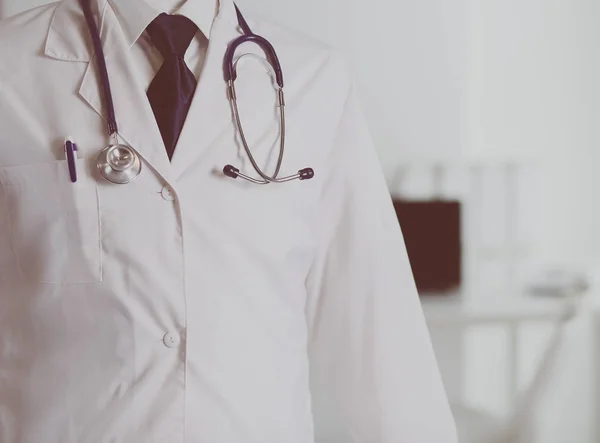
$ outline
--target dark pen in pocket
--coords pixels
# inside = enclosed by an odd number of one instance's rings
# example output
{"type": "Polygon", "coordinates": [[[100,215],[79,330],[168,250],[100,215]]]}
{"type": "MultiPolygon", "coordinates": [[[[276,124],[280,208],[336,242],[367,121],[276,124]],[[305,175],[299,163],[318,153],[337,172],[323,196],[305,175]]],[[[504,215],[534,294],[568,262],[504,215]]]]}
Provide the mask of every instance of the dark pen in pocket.
{"type": "Polygon", "coordinates": [[[76,144],[73,142],[71,137],[67,137],[65,143],[65,153],[69,171],[71,182],[74,183],[77,181],[76,158],[76,154],[77,148],[76,144]]]}

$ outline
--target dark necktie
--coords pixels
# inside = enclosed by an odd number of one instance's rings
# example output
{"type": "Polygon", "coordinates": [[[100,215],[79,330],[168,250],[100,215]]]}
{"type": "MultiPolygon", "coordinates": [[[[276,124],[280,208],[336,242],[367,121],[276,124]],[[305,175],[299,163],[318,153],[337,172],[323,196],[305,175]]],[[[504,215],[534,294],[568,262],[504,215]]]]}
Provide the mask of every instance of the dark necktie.
{"type": "Polygon", "coordinates": [[[163,13],[153,20],[146,29],[153,43],[164,58],[163,64],[152,81],[147,91],[147,95],[154,113],[166,148],[169,159],[171,159],[180,134],[183,127],[196,86],[196,78],[184,62],[184,55],[198,29],[196,25],[186,17],[178,15],[170,15],[163,13]]]}

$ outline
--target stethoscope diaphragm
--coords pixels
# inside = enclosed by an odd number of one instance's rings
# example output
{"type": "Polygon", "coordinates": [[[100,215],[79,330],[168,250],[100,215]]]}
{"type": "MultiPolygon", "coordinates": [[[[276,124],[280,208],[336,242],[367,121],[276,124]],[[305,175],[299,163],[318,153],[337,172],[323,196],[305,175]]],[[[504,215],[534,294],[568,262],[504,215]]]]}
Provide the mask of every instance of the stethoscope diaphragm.
{"type": "Polygon", "coordinates": [[[117,184],[128,184],[140,175],[142,167],[142,163],[138,154],[130,147],[126,145],[118,144],[109,146],[102,150],[97,159],[97,167],[101,176],[110,183],[117,184]]]}

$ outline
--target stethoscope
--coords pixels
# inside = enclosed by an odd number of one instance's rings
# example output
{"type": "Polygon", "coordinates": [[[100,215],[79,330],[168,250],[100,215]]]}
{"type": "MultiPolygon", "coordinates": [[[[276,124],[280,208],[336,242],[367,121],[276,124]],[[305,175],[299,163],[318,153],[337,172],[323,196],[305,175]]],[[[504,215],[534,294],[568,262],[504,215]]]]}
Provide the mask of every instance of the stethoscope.
{"type": "MultiPolygon", "coordinates": [[[[222,169],[225,175],[234,179],[240,177],[250,182],[258,184],[279,183],[288,182],[294,180],[307,180],[314,177],[314,172],[312,168],[301,169],[297,174],[278,178],[283,160],[285,145],[285,107],[283,74],[278,57],[272,45],[264,38],[253,33],[237,6],[235,5],[239,25],[245,34],[230,43],[224,58],[224,74],[228,89],[228,94],[237,128],[246,153],[253,167],[261,178],[254,178],[243,173],[232,165],[227,165],[222,169]],[[278,104],[280,119],[280,144],[278,161],[273,175],[268,175],[258,165],[248,145],[244,132],[237,103],[235,84],[237,76],[237,63],[234,63],[234,55],[237,48],[245,42],[251,42],[259,45],[266,55],[269,67],[273,69],[274,75],[277,85],[278,104]]],[[[112,94],[100,35],[91,10],[90,0],[80,0],[91,36],[100,72],[100,80],[106,107],[109,135],[109,145],[101,151],[97,158],[96,166],[101,176],[109,182],[116,184],[127,184],[140,175],[142,168],[142,162],[139,155],[130,146],[119,143],[118,130],[112,94]]]]}

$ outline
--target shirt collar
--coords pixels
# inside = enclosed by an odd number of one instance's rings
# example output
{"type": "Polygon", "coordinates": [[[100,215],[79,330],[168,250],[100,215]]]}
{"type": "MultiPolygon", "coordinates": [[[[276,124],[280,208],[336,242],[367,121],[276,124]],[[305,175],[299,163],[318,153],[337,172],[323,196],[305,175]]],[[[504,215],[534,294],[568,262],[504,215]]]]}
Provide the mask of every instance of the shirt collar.
{"type": "Polygon", "coordinates": [[[200,30],[207,38],[210,38],[210,33],[214,19],[216,18],[219,12],[227,6],[227,0],[188,0],[179,8],[174,11],[162,10],[154,6],[143,0],[108,0],[118,19],[128,44],[132,46],[142,34],[150,23],[162,12],[172,13],[182,15],[190,19],[200,30]]]}

